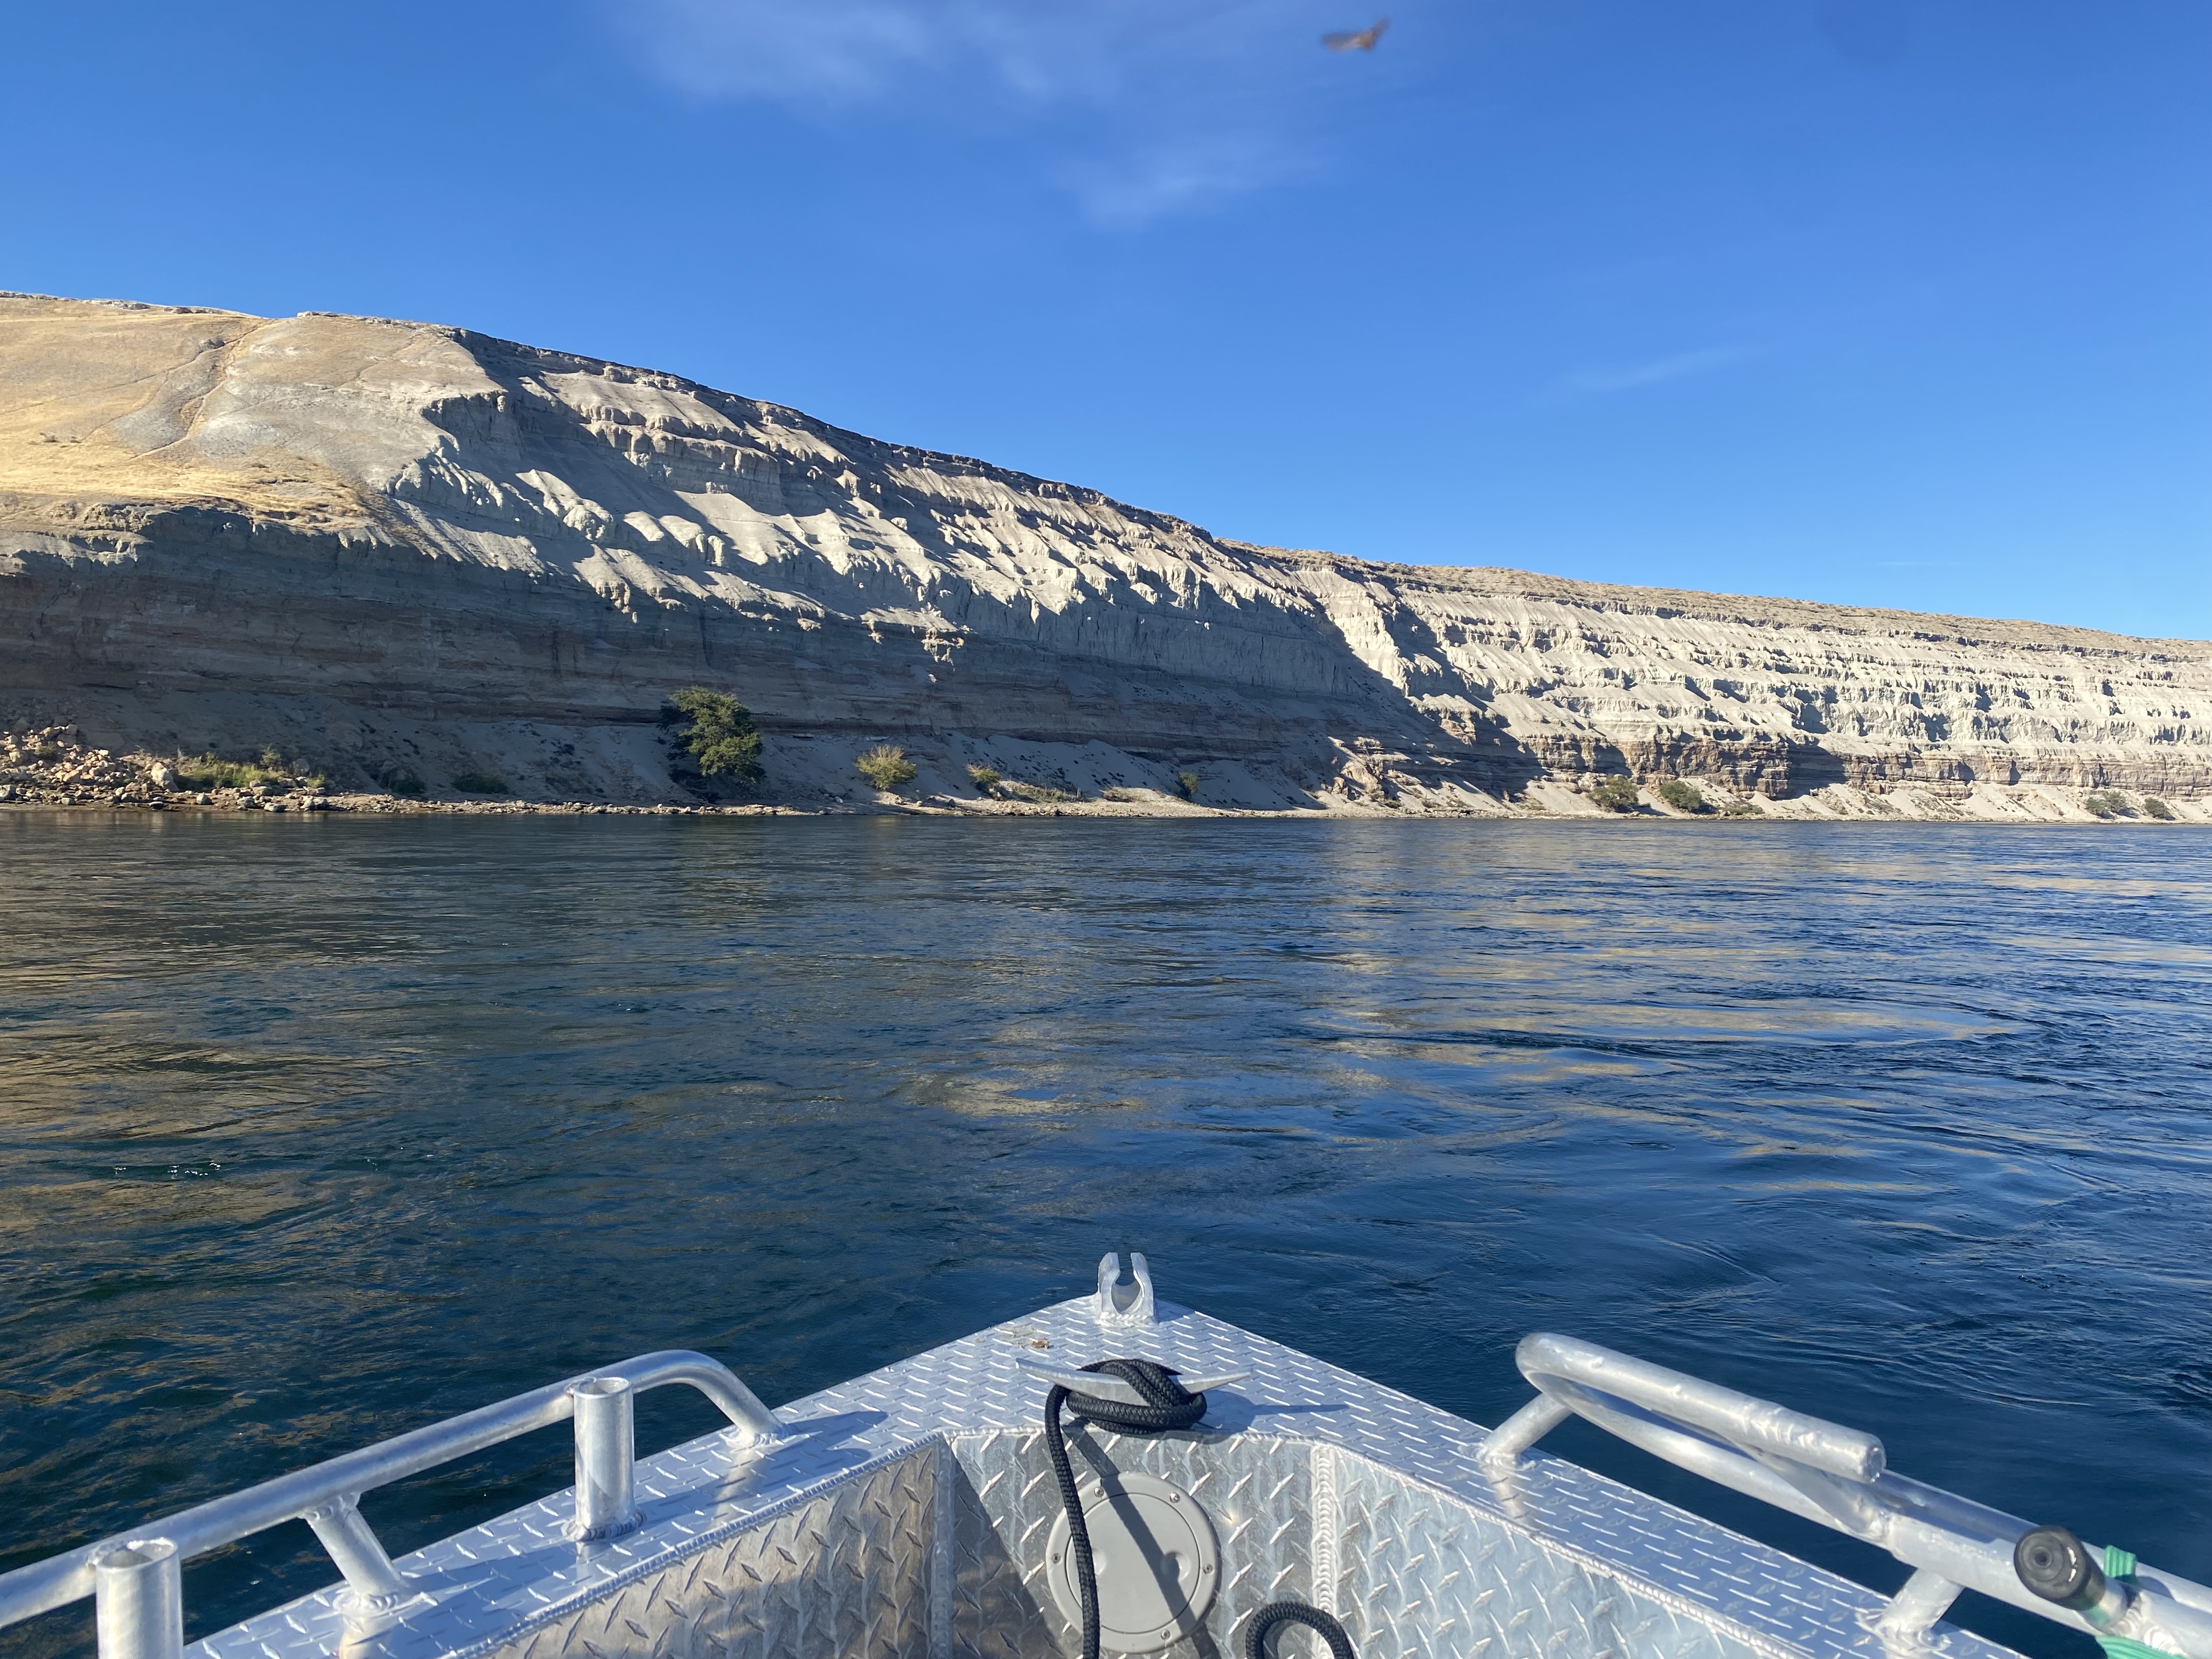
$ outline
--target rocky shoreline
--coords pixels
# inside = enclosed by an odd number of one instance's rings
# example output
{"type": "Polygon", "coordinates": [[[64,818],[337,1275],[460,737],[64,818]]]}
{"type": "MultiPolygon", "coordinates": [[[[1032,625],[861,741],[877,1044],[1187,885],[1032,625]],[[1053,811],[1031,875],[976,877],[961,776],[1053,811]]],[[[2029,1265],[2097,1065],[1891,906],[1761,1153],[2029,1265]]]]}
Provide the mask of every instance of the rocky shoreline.
{"type": "Polygon", "coordinates": [[[1120,788],[1042,800],[1000,798],[985,787],[970,796],[859,790],[810,799],[724,801],[671,799],[618,801],[326,789],[314,776],[283,775],[280,767],[110,751],[87,745],[74,727],[52,727],[0,736],[0,807],[402,816],[812,817],[858,814],[991,817],[1455,817],[1645,821],[1662,818],[1732,823],[1778,821],[2205,824],[2212,822],[2212,803],[2175,800],[2115,790],[2082,791],[2044,785],[1980,789],[1960,799],[1923,790],[1869,791],[1840,784],[1779,799],[1733,792],[1709,779],[1694,787],[1694,807],[1648,787],[1601,804],[1602,791],[1540,782],[1516,799],[1497,799],[1462,789],[1425,791],[1412,781],[1385,780],[1387,789],[1304,809],[1214,806],[1149,789],[1120,788]],[[250,785],[192,787],[195,764],[273,775],[250,785]]]}

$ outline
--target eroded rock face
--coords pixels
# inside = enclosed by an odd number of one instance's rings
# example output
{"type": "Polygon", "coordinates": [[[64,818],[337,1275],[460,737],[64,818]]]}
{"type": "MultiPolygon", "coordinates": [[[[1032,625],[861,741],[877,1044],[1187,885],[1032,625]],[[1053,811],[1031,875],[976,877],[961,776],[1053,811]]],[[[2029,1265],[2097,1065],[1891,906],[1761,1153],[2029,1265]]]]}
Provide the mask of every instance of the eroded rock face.
{"type": "Polygon", "coordinates": [[[945,775],[1016,752],[1091,754],[1091,770],[1132,787],[1169,789],[1194,767],[1230,805],[1332,805],[1410,792],[1483,806],[1600,772],[1696,776],[1777,797],[1833,783],[1963,797],[1978,785],[2115,786],[2186,799],[2212,793],[2212,647],[2063,629],[1577,583],[1506,570],[1407,568],[1236,544],[1085,489],[848,434],[792,411],[651,373],[428,325],[316,314],[273,321],[224,313],[6,295],[0,313],[0,715],[16,721],[75,720],[104,743],[161,751],[271,744],[358,779],[495,770],[525,793],[647,799],[675,791],[655,718],[670,690],[702,682],[748,702],[769,735],[769,792],[818,796],[850,786],[849,751],[887,738],[945,775]]]}

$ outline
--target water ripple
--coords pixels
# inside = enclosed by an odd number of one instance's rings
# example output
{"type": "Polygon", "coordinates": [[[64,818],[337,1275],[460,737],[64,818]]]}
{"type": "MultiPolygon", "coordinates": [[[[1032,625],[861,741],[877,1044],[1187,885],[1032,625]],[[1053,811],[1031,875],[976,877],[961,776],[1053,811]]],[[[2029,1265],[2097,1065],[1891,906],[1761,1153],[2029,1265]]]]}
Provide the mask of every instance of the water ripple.
{"type": "MultiPolygon", "coordinates": [[[[1572,824],[279,820],[0,815],[9,878],[1,950],[0,1567],[563,1374],[657,1346],[703,1347],[784,1399],[1074,1291],[1102,1250],[1131,1242],[1152,1252],[1167,1291],[1485,1421],[1521,1402],[1511,1345],[1531,1328],[1571,1330],[1880,1432],[1904,1471],[2212,1578],[2212,1391],[2207,1094],[2212,1060],[2212,842],[2191,833],[1803,825],[1686,835],[1572,824]]],[[[556,1434],[368,1499],[398,1549],[567,1482],[556,1434]]],[[[196,1569],[187,1581],[196,1633],[330,1578],[296,1527],[196,1569]]],[[[1878,1561],[1569,1426],[1560,1448],[1722,1519],[1862,1575],[1878,1561]]],[[[69,1614],[15,1634],[11,1655],[88,1652],[88,1620],[69,1614]]],[[[1972,1622],[2056,1659],[2071,1638],[1986,1607],[1972,1622]]],[[[648,1443],[708,1426],[690,1405],[655,1396],[641,1409],[648,1443]]]]}

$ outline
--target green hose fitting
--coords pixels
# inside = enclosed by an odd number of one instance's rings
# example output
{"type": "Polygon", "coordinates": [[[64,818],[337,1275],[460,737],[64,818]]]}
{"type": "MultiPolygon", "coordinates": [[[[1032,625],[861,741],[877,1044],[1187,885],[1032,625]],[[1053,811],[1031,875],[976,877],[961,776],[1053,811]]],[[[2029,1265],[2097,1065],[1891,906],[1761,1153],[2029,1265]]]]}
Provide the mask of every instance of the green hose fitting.
{"type": "MultiPolygon", "coordinates": [[[[2100,1636],[2095,1638],[2107,1659],[2176,1659],[2162,1650],[2125,1638],[2100,1636]]],[[[2118,1547],[2108,1545],[2104,1549],[2103,1571],[2107,1578],[2131,1588],[2137,1564],[2137,1556],[2118,1547]]]]}

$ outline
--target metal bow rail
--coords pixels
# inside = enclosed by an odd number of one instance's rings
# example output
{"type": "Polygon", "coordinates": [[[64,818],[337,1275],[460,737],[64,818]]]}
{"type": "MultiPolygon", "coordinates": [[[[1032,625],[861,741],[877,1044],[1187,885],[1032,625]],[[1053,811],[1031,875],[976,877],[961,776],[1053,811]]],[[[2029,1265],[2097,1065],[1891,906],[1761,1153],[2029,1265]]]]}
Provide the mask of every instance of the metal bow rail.
{"type": "Polygon", "coordinates": [[[674,1384],[690,1386],[719,1407],[749,1446],[778,1437],[775,1416],[732,1371],[702,1353],[665,1350],[631,1359],[611,1370],[555,1383],[272,1480],[78,1550],[0,1576],[0,1628],[94,1595],[100,1659],[178,1659],[183,1650],[181,1565],[187,1559],[295,1518],[306,1521],[345,1579],[349,1613],[385,1613],[406,1605],[415,1595],[358,1509],[360,1495],[567,1419],[574,1420],[576,1498],[570,1536],[581,1541],[618,1536],[635,1528],[634,1400],[638,1392],[674,1384]]]}
{"type": "Polygon", "coordinates": [[[1887,1472],[1884,1446],[1875,1437],[1571,1338],[1540,1333],[1524,1338],[1516,1350],[1516,1365],[1540,1394],[1490,1434],[1480,1458],[1493,1479],[1510,1477],[1524,1451],[1572,1413],[1682,1468],[1810,1520],[1881,1547],[1915,1570],[1874,1626],[1887,1647],[1909,1652],[1924,1648],[1929,1632],[1963,1589],[1972,1589],[2100,1637],[2124,1638],[2183,1659],[2212,1659],[2212,1589],[2169,1575],[2137,1573],[2118,1603],[2082,1613],[2030,1590],[2015,1568],[2014,1550],[2033,1524],[1939,1488],[1887,1472]]]}

